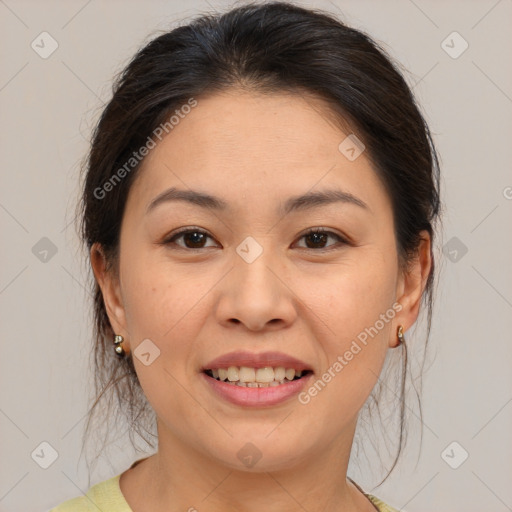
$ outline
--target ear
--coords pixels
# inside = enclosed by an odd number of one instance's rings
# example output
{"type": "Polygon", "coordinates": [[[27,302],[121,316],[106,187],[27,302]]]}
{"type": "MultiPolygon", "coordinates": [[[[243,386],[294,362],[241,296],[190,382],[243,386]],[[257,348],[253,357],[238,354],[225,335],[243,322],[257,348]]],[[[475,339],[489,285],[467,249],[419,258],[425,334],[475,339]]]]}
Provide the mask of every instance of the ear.
{"type": "MultiPolygon", "coordinates": [[[[122,335],[126,338],[127,331],[126,326],[126,316],[120,288],[119,280],[112,269],[107,269],[107,261],[103,249],[99,243],[95,243],[91,248],[90,255],[91,265],[96,279],[100,287],[108,316],[114,333],[122,335]]],[[[125,341],[123,346],[127,347],[127,341],[125,341]]]]}
{"type": "Polygon", "coordinates": [[[399,277],[397,288],[397,301],[401,304],[402,308],[395,317],[395,325],[390,342],[391,347],[396,347],[396,331],[399,325],[403,326],[404,333],[414,324],[418,316],[421,300],[432,265],[431,242],[431,238],[427,230],[420,232],[421,239],[415,257],[411,260],[406,269],[404,269],[399,277]]]}

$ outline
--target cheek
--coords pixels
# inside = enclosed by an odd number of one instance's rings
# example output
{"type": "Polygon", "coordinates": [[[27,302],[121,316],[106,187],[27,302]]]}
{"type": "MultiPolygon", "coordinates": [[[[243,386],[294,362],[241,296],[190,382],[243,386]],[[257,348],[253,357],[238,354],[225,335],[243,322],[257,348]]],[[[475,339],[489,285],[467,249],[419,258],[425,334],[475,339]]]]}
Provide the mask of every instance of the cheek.
{"type": "Polygon", "coordinates": [[[387,342],[394,313],[392,307],[394,300],[394,277],[393,268],[384,264],[381,257],[364,259],[358,258],[337,271],[329,280],[325,280],[324,293],[309,294],[308,305],[312,305],[314,315],[309,314],[309,318],[321,318],[316,323],[316,348],[322,367],[309,387],[300,394],[299,401],[304,407],[303,412],[307,415],[309,428],[318,430],[327,438],[334,437],[355,419],[378,380],[388,348],[387,342]]]}
{"type": "Polygon", "coordinates": [[[396,267],[392,259],[382,258],[382,252],[369,247],[366,251],[360,250],[352,257],[346,259],[340,264],[328,266],[321,272],[316,272],[314,277],[300,279],[302,292],[305,302],[331,330],[327,329],[329,336],[341,340],[356,336],[361,330],[374,324],[381,314],[391,308],[395,298],[396,290],[396,267]]]}
{"type": "Polygon", "coordinates": [[[330,370],[331,375],[326,375],[326,380],[332,381],[333,385],[329,384],[330,391],[324,395],[337,402],[350,402],[362,404],[373,387],[380,372],[388,347],[388,342],[395,311],[392,307],[395,301],[396,268],[392,258],[382,258],[382,251],[369,250],[359,252],[358,257],[346,262],[334,272],[331,268],[329,277],[325,276],[316,282],[317,286],[313,288],[311,283],[305,283],[303,290],[307,298],[305,302],[311,309],[319,321],[316,339],[323,353],[324,371],[330,370]]]}
{"type": "Polygon", "coordinates": [[[218,278],[211,269],[203,272],[193,265],[173,265],[153,251],[145,254],[133,254],[132,258],[125,258],[123,290],[127,325],[134,351],[141,341],[148,338],[156,344],[169,369],[180,373],[189,369],[187,365],[191,359],[190,355],[197,349],[196,344],[201,337],[201,329],[208,312],[208,293],[214,286],[218,278]]]}
{"type": "Polygon", "coordinates": [[[150,339],[162,351],[162,335],[172,327],[172,319],[163,312],[175,311],[175,305],[169,297],[167,279],[161,268],[144,259],[141,253],[125,251],[127,255],[121,263],[121,273],[123,298],[127,327],[130,339],[130,347],[133,352],[143,340],[150,339]]]}
{"type": "Polygon", "coordinates": [[[136,348],[147,338],[156,345],[157,349],[150,348],[150,354],[153,349],[159,355],[153,359],[153,354],[149,365],[144,364],[143,359],[134,358],[135,368],[144,393],[154,409],[165,416],[165,410],[171,410],[179,417],[190,416],[190,402],[183,395],[182,385],[197,369],[192,365],[196,362],[192,355],[198,351],[196,342],[200,337],[202,323],[197,315],[205,315],[204,306],[200,299],[212,285],[191,279],[190,273],[180,271],[168,264],[136,258],[132,258],[125,266],[126,278],[124,283],[126,316],[132,351],[140,353],[136,348]]]}

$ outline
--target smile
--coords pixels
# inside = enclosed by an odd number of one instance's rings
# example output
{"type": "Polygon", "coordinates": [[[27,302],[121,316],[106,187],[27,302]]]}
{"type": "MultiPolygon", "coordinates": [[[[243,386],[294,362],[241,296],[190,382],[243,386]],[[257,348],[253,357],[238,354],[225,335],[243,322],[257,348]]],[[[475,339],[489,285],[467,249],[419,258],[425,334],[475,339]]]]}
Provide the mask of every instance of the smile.
{"type": "Polygon", "coordinates": [[[204,370],[201,374],[215,396],[238,406],[251,407],[267,407],[282,403],[301,392],[308,384],[314,372],[308,370],[300,371],[292,368],[276,367],[253,368],[249,367],[238,367],[232,366],[227,368],[209,369],[204,370]]]}
{"type": "Polygon", "coordinates": [[[274,367],[253,368],[244,366],[229,366],[231,367],[204,370],[206,374],[219,381],[225,381],[230,384],[245,387],[257,387],[261,388],[278,386],[291,381],[299,379],[305,374],[310,373],[308,370],[304,371],[296,370],[294,368],[274,367]]]}

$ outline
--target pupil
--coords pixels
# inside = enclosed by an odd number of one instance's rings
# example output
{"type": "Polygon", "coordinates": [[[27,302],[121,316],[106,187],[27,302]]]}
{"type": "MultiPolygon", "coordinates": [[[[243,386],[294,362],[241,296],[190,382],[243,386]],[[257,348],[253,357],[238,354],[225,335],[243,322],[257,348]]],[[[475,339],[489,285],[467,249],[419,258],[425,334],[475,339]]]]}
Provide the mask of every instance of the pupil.
{"type": "Polygon", "coordinates": [[[312,233],[308,236],[311,238],[316,241],[312,242],[315,244],[325,242],[325,238],[326,236],[325,234],[317,233],[312,233]],[[321,240],[318,240],[318,238],[321,238],[321,240]]]}
{"type": "MultiPolygon", "coordinates": [[[[200,232],[189,232],[184,235],[184,238],[193,245],[199,245],[201,248],[201,242],[204,242],[204,234],[200,232]]],[[[310,240],[313,240],[313,245],[325,243],[326,233],[312,233],[308,235],[310,240]]]]}
{"type": "Polygon", "coordinates": [[[192,232],[185,235],[185,239],[190,240],[192,237],[192,244],[201,244],[201,241],[204,236],[204,234],[199,232],[192,232]],[[200,240],[195,239],[195,241],[193,237],[198,237],[199,239],[200,240]]]}

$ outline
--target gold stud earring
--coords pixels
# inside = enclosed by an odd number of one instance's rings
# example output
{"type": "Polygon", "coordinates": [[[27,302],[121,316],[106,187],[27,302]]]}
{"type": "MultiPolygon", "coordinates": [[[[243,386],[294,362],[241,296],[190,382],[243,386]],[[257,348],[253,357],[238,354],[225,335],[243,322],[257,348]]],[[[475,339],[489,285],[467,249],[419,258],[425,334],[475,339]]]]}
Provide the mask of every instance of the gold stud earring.
{"type": "Polygon", "coordinates": [[[124,349],[121,344],[124,340],[123,336],[119,335],[115,335],[114,341],[115,349],[115,353],[121,358],[125,357],[126,353],[124,349]]]}
{"type": "Polygon", "coordinates": [[[405,343],[405,339],[403,331],[403,326],[401,325],[399,325],[397,330],[397,334],[398,342],[396,346],[397,347],[405,343]]]}

